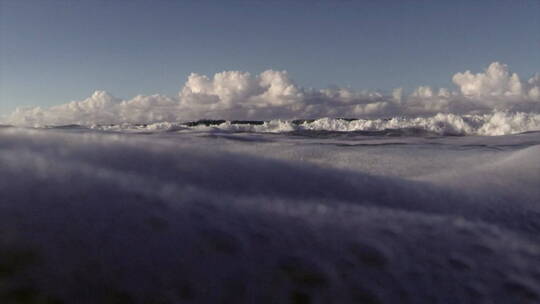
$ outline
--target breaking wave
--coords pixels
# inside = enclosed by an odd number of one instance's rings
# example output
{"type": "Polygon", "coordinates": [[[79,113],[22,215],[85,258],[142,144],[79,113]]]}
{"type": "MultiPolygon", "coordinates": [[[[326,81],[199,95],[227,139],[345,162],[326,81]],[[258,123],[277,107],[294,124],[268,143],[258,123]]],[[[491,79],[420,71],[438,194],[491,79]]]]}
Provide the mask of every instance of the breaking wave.
{"type": "MultiPolygon", "coordinates": [[[[467,115],[446,114],[440,113],[430,117],[397,117],[382,119],[361,119],[327,118],[304,120],[237,121],[219,120],[202,120],[181,123],[177,122],[161,122],[150,124],[129,124],[95,125],[89,127],[93,129],[108,131],[156,132],[193,130],[206,131],[217,130],[229,132],[282,133],[288,133],[304,135],[313,134],[326,134],[330,132],[354,132],[359,135],[398,136],[456,135],[473,135],[494,136],[520,133],[540,130],[540,114],[520,112],[516,113],[504,112],[494,112],[489,114],[467,115]]],[[[56,128],[78,128],[78,125],[57,126],[56,128]]]]}

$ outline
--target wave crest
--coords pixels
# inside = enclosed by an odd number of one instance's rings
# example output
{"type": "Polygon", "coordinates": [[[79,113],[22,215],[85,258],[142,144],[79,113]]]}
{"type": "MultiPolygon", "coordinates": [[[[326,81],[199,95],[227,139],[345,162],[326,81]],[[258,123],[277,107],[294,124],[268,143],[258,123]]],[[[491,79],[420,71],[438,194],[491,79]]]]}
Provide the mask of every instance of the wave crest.
{"type": "Polygon", "coordinates": [[[205,131],[218,130],[230,132],[283,133],[313,131],[344,132],[364,132],[363,135],[369,135],[400,134],[409,136],[414,135],[418,136],[429,135],[475,135],[492,136],[514,134],[540,130],[540,114],[534,113],[526,113],[494,112],[489,114],[467,115],[446,114],[442,113],[429,117],[417,117],[413,118],[401,117],[395,117],[387,119],[359,119],[325,118],[310,120],[285,120],[251,121],[203,120],[185,123],[164,122],[148,124],[93,125],[93,129],[112,131],[129,131],[152,132],[192,130],[205,131]]]}

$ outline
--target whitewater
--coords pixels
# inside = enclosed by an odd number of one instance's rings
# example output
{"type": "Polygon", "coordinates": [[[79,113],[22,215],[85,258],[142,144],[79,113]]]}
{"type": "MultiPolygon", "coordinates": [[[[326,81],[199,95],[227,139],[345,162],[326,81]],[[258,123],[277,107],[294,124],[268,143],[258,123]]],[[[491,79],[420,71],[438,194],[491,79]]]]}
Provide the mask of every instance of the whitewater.
{"type": "Polygon", "coordinates": [[[491,136],[513,134],[540,130],[540,114],[534,113],[498,111],[486,114],[472,114],[460,115],[449,113],[439,113],[433,116],[419,117],[398,117],[373,119],[331,118],[284,120],[278,119],[264,121],[250,120],[235,120],[205,119],[183,122],[171,122],[165,121],[150,123],[130,123],[106,124],[86,123],[64,125],[60,124],[53,125],[41,124],[34,125],[35,128],[88,128],[96,130],[128,132],[153,132],[186,130],[191,131],[197,130],[202,131],[220,130],[228,132],[279,133],[310,131],[335,132],[349,133],[354,132],[370,135],[370,132],[395,132],[395,135],[420,133],[426,135],[482,135],[491,136]]]}
{"type": "Polygon", "coordinates": [[[392,117],[385,119],[344,119],[334,118],[254,121],[208,120],[143,123],[48,125],[28,127],[0,126],[0,302],[5,303],[421,303],[540,303],[540,114],[496,111],[486,114],[442,114],[420,117],[392,117]]]}

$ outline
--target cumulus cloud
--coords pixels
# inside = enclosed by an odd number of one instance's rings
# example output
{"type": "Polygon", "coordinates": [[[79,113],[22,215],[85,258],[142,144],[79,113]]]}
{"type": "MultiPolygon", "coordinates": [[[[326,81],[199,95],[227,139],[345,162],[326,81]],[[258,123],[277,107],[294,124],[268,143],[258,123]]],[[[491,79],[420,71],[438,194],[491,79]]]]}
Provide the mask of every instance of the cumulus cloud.
{"type": "Polygon", "coordinates": [[[459,87],[461,92],[466,96],[520,96],[522,93],[522,84],[517,73],[510,74],[506,65],[495,62],[488,67],[484,73],[473,74],[469,71],[455,74],[452,79],[455,84],[459,87]]]}
{"type": "Polygon", "coordinates": [[[267,70],[257,75],[239,71],[223,71],[211,77],[194,73],[190,75],[177,96],[171,97],[160,95],[144,96],[140,95],[128,100],[121,100],[103,91],[97,91],[86,99],[48,108],[33,107],[17,109],[4,120],[9,124],[38,126],[45,125],[80,124],[84,125],[128,123],[147,123],[169,121],[190,121],[204,118],[221,119],[259,119],[257,120],[333,117],[347,117],[376,118],[392,116],[417,116],[445,113],[463,114],[472,113],[486,113],[497,110],[540,112],[540,73],[527,80],[523,80],[515,73],[511,73],[507,65],[494,62],[485,71],[475,74],[469,71],[457,73],[451,78],[458,90],[420,86],[407,96],[401,88],[396,89],[389,94],[376,91],[356,91],[351,89],[338,87],[322,89],[303,88],[293,82],[286,71],[267,70]]]}
{"type": "Polygon", "coordinates": [[[179,104],[181,108],[195,116],[203,117],[209,115],[215,118],[232,117],[246,117],[257,116],[260,112],[271,111],[281,111],[273,115],[300,110],[298,106],[303,104],[304,98],[303,90],[296,85],[290,80],[286,71],[268,70],[254,77],[250,73],[237,71],[226,71],[215,74],[213,78],[197,74],[191,74],[179,95],[179,104]]]}
{"type": "Polygon", "coordinates": [[[91,96],[84,100],[80,101],[74,101],[45,109],[40,107],[20,108],[16,109],[8,118],[8,122],[17,125],[30,125],[34,126],[76,124],[84,125],[105,124],[128,122],[140,122],[159,121],[176,120],[177,116],[176,112],[178,107],[177,101],[171,98],[161,95],[157,95],[145,96],[139,95],[129,100],[121,100],[104,91],[95,91],[91,96]]]}
{"type": "MultiPolygon", "coordinates": [[[[508,108],[517,104],[521,104],[535,102],[540,102],[539,87],[540,82],[538,74],[527,81],[522,81],[518,75],[510,72],[507,65],[498,62],[494,62],[482,73],[474,74],[469,71],[455,74],[452,79],[459,89],[462,95],[476,102],[485,104],[490,107],[497,108],[508,108]]],[[[538,103],[536,107],[538,110],[538,103]]]]}

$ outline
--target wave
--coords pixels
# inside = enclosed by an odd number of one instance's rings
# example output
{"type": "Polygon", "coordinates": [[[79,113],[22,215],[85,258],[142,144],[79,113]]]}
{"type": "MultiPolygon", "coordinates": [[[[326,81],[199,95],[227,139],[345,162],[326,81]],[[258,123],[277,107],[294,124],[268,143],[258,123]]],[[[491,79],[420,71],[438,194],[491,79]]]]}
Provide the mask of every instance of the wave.
{"type": "Polygon", "coordinates": [[[469,135],[495,136],[520,133],[540,130],[540,114],[519,112],[515,113],[507,112],[495,112],[488,114],[464,115],[440,113],[430,117],[398,117],[378,119],[360,119],[326,118],[303,120],[275,120],[263,121],[251,120],[247,121],[237,120],[202,120],[186,122],[161,122],[149,124],[94,125],[89,127],[93,129],[111,131],[144,132],[183,131],[187,130],[204,131],[246,132],[265,133],[285,133],[294,135],[317,136],[332,136],[346,134],[369,136],[424,136],[439,135],[443,136],[456,135],[460,136],[469,135]]]}
{"type": "MultiPolygon", "coordinates": [[[[312,165],[301,161],[269,159],[275,152],[267,146],[263,155],[254,156],[246,152],[226,152],[198,136],[188,143],[151,136],[138,136],[16,129],[0,131],[0,170],[6,178],[0,179],[0,266],[5,268],[0,298],[9,303],[17,295],[59,303],[322,303],[476,303],[482,298],[491,303],[536,303],[540,297],[539,198],[540,146],[534,146],[488,158],[479,152],[477,166],[464,165],[462,153],[449,154],[443,149],[383,150],[384,164],[403,154],[425,155],[410,159],[416,167],[428,164],[430,156],[445,154],[445,161],[454,167],[444,170],[430,164],[430,178],[415,180],[312,165]]],[[[307,157],[314,147],[294,145],[295,150],[307,157]]],[[[409,169],[409,162],[400,162],[392,170],[409,169]]],[[[333,146],[328,158],[334,161],[340,150],[333,146]]]]}

